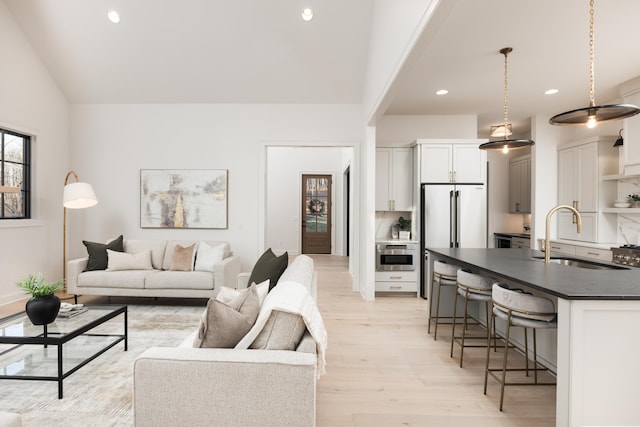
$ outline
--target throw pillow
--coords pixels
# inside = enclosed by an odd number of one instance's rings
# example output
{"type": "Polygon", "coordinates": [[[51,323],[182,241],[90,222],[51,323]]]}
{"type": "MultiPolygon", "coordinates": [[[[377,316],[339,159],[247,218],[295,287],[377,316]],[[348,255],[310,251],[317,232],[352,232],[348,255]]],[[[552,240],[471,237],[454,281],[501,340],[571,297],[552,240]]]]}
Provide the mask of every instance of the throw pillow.
{"type": "Polygon", "coordinates": [[[306,326],[302,317],[296,313],[290,313],[277,310],[273,310],[266,324],[250,346],[253,349],[278,350],[295,350],[302,338],[306,330],[306,326]]]}
{"type": "Polygon", "coordinates": [[[108,265],[107,249],[120,252],[124,252],[123,241],[123,237],[121,234],[120,236],[107,244],[85,241],[83,239],[83,243],[86,247],[88,255],[88,262],[85,271],[101,270],[105,270],[108,265]]]}
{"type": "Polygon", "coordinates": [[[288,253],[286,252],[280,256],[276,256],[270,247],[257,261],[251,273],[248,284],[260,283],[268,279],[270,280],[269,289],[270,290],[276,285],[278,280],[288,265],[288,253]]]}
{"type": "MultiPolygon", "coordinates": [[[[238,296],[242,291],[224,286],[222,286],[219,291],[216,297],[217,300],[226,304],[228,304],[238,296]]],[[[265,299],[268,293],[269,289],[269,279],[257,285],[255,285],[256,287],[259,299],[259,305],[261,306],[265,299]]]]}
{"type": "Polygon", "coordinates": [[[148,250],[135,254],[113,251],[107,248],[108,260],[108,265],[105,271],[134,270],[149,270],[153,269],[151,261],[151,251],[148,250]]]}
{"type": "Polygon", "coordinates": [[[173,254],[171,263],[170,270],[175,271],[193,271],[193,264],[195,244],[193,244],[185,248],[179,245],[176,245],[173,254]]]}
{"type": "Polygon", "coordinates": [[[224,245],[211,246],[202,240],[199,244],[197,252],[195,266],[194,270],[199,271],[206,271],[213,272],[215,264],[223,260],[224,254],[224,245]]]}
{"type": "Polygon", "coordinates": [[[202,319],[194,347],[221,348],[233,348],[251,328],[257,318],[259,310],[259,300],[256,286],[252,286],[244,290],[233,300],[229,304],[225,304],[212,297],[208,302],[207,307],[202,319]]]}

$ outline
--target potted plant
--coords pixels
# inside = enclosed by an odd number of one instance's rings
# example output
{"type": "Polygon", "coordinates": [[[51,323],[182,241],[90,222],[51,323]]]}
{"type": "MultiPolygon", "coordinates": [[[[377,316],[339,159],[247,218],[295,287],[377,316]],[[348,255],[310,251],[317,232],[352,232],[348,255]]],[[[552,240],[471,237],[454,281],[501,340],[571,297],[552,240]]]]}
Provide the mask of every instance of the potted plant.
{"type": "Polygon", "coordinates": [[[51,282],[45,282],[42,273],[31,273],[28,277],[24,278],[17,282],[17,286],[32,298],[26,304],[25,310],[29,318],[34,325],[45,325],[54,321],[59,311],[61,302],[54,292],[60,291],[63,286],[62,280],[51,282]]]}
{"type": "Polygon", "coordinates": [[[640,194],[637,193],[633,193],[633,194],[628,195],[628,200],[632,203],[632,207],[640,207],[640,194]]]}
{"type": "Polygon", "coordinates": [[[410,219],[406,219],[401,216],[402,217],[399,217],[397,225],[399,229],[399,238],[408,240],[410,237],[411,224],[411,220],[410,219]]]}

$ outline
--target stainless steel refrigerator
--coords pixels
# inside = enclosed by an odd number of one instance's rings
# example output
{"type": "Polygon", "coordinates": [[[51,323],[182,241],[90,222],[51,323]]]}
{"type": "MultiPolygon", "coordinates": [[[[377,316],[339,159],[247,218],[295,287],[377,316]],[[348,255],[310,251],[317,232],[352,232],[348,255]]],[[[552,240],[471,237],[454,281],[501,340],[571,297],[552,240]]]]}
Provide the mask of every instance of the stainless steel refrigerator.
{"type": "Polygon", "coordinates": [[[447,247],[456,248],[487,248],[487,201],[486,186],[482,184],[435,184],[422,184],[420,205],[421,211],[420,226],[422,251],[425,256],[425,264],[421,271],[421,296],[426,299],[428,270],[428,247],[441,248],[447,247]]]}

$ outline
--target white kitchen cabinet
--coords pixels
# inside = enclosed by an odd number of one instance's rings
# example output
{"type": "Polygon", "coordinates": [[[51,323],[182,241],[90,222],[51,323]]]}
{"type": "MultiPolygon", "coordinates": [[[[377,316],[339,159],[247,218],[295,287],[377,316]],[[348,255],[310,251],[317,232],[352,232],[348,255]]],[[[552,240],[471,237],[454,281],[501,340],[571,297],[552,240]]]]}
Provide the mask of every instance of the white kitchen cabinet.
{"type": "Polygon", "coordinates": [[[604,212],[615,198],[617,190],[613,181],[603,180],[603,176],[616,173],[618,168],[618,150],[612,146],[616,137],[594,137],[587,139],[563,145],[558,148],[558,204],[573,206],[582,214],[582,233],[577,235],[577,228],[572,213],[566,210],[558,211],[558,238],[590,242],[607,242],[616,240],[616,216],[604,212]]]}
{"type": "Polygon", "coordinates": [[[486,152],[479,149],[480,141],[471,143],[467,140],[448,142],[441,140],[417,140],[416,144],[420,144],[420,182],[425,183],[484,183],[486,179],[486,152]]]}
{"type": "Polygon", "coordinates": [[[417,271],[395,271],[375,272],[375,290],[378,292],[417,292],[417,271]]]}
{"type": "Polygon", "coordinates": [[[511,159],[509,163],[509,213],[531,213],[531,155],[526,155],[511,159]]]}
{"type": "Polygon", "coordinates": [[[381,148],[376,148],[376,210],[381,211],[411,211],[413,208],[413,150],[410,148],[381,148]]]}

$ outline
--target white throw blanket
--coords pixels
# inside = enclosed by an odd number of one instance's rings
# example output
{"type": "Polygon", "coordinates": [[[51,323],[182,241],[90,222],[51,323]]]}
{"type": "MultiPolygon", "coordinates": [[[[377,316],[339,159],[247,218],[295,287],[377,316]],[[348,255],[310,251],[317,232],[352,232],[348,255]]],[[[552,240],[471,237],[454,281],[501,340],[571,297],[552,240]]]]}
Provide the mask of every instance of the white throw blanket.
{"type": "Polygon", "coordinates": [[[304,286],[294,281],[279,281],[277,285],[270,291],[261,307],[257,320],[252,328],[235,347],[237,349],[248,349],[255,339],[260,333],[274,310],[297,314],[299,314],[303,319],[307,329],[316,343],[317,355],[317,365],[318,377],[325,373],[325,357],[327,346],[327,332],[322,318],[314,300],[304,286]]]}

